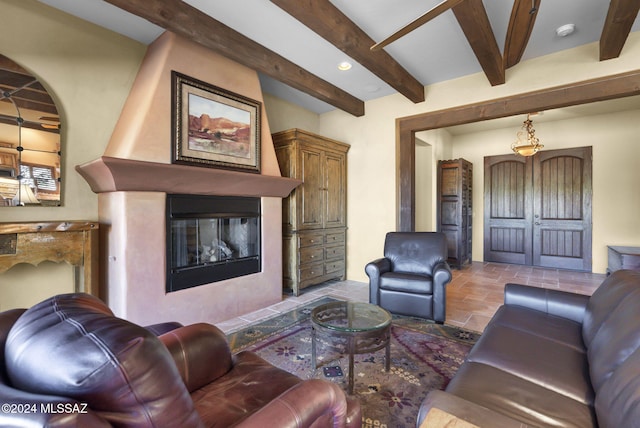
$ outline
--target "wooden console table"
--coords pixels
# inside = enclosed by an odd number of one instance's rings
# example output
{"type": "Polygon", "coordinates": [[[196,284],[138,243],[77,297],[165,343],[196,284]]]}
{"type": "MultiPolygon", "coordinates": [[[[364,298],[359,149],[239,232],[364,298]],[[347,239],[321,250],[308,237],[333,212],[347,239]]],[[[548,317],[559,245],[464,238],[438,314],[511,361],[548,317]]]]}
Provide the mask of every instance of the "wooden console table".
{"type": "Polygon", "coordinates": [[[99,297],[98,274],[98,238],[99,224],[95,222],[70,221],[72,222],[38,222],[16,223],[0,223],[0,274],[19,263],[28,263],[36,266],[44,261],[66,262],[73,266],[75,271],[75,291],[88,293],[99,297]]]}
{"type": "Polygon", "coordinates": [[[608,246],[608,261],[607,276],[617,270],[622,269],[640,270],[640,247],[620,246],[608,246]]]}

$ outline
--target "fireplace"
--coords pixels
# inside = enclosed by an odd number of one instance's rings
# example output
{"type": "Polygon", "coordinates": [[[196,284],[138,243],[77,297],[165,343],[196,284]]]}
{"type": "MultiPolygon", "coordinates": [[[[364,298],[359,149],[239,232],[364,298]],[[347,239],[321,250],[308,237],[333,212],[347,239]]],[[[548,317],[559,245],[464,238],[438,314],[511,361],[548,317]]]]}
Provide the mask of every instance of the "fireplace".
{"type": "MultiPolygon", "coordinates": [[[[258,101],[263,102],[259,80],[256,72],[166,31],[148,49],[130,93],[104,154],[97,159],[75,167],[98,195],[101,238],[101,295],[116,315],[142,325],[164,322],[170,320],[188,324],[200,322],[216,323],[254,311],[282,300],[282,201],[301,181],[282,176],[275,153],[265,109],[261,110],[260,145],[261,170],[257,173],[176,163],[172,159],[172,133],[171,74],[173,70],[258,101]],[[202,202],[209,196],[229,198],[255,198],[251,204],[260,208],[258,212],[238,207],[240,229],[253,230],[259,237],[255,247],[261,254],[255,255],[247,246],[243,253],[223,260],[214,255],[217,260],[206,260],[203,249],[176,258],[174,269],[169,270],[173,256],[168,257],[167,236],[172,233],[167,224],[167,196],[179,201],[182,197],[193,197],[202,202]],[[248,261],[252,268],[243,270],[244,275],[222,280],[227,274],[205,274],[208,283],[198,286],[184,285],[181,280],[194,272],[224,265],[237,267],[248,261]],[[198,251],[205,260],[204,266],[184,266],[184,260],[198,260],[198,251]],[[172,277],[168,291],[168,275],[172,277]],[[245,274],[257,268],[257,273],[245,274]]],[[[187,240],[190,233],[200,234],[204,226],[186,227],[190,223],[222,223],[222,237],[231,224],[221,213],[209,208],[202,210],[204,220],[176,216],[176,220],[183,220],[183,239],[187,240]]]]}
{"type": "Polygon", "coordinates": [[[171,292],[260,272],[261,268],[260,215],[260,198],[248,197],[184,195],[167,195],[167,246],[167,276],[166,291],[171,292]]]}

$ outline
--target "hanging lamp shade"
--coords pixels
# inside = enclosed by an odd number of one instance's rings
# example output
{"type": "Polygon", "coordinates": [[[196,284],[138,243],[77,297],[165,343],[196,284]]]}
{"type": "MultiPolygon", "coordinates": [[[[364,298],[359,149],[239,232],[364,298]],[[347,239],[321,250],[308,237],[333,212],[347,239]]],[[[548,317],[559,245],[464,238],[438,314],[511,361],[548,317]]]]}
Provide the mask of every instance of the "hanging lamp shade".
{"type": "Polygon", "coordinates": [[[511,148],[516,154],[527,157],[535,155],[544,145],[540,144],[538,139],[535,135],[535,131],[532,125],[532,122],[530,118],[530,114],[527,114],[527,118],[523,123],[521,130],[517,134],[517,140],[512,144],[511,148]]]}

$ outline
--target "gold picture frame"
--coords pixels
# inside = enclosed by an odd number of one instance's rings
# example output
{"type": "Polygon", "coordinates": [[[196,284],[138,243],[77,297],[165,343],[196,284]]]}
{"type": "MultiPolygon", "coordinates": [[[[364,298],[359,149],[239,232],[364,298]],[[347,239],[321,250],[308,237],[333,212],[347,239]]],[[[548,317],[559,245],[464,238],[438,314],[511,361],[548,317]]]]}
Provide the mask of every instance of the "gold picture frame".
{"type": "Polygon", "coordinates": [[[206,83],[172,70],[173,137],[172,162],[199,166],[231,169],[260,174],[260,149],[261,145],[260,132],[261,103],[243,96],[206,83]]]}

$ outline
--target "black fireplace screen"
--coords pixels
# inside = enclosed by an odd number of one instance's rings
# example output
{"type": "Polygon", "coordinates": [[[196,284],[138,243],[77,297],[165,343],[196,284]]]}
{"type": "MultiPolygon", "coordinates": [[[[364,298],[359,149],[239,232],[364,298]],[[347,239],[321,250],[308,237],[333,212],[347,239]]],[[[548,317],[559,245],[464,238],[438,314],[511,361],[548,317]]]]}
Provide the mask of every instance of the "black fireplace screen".
{"type": "Polygon", "coordinates": [[[167,292],[175,291],[196,286],[259,272],[261,268],[260,215],[260,198],[181,195],[167,195],[167,292]]]}

